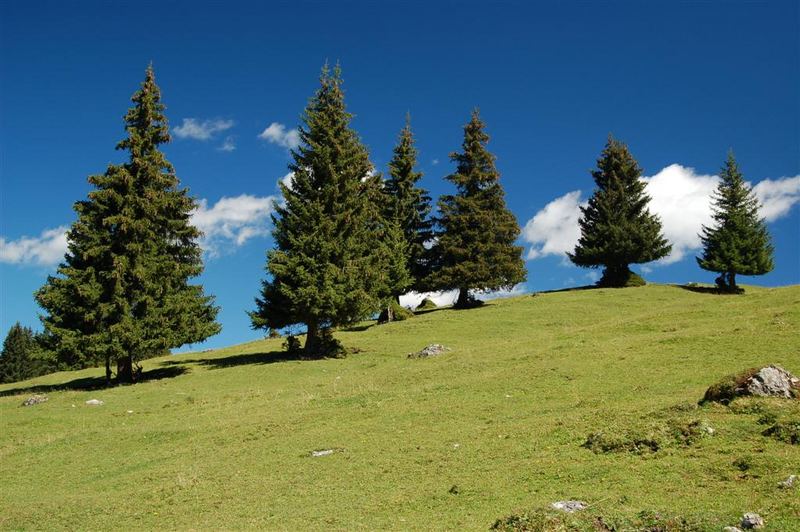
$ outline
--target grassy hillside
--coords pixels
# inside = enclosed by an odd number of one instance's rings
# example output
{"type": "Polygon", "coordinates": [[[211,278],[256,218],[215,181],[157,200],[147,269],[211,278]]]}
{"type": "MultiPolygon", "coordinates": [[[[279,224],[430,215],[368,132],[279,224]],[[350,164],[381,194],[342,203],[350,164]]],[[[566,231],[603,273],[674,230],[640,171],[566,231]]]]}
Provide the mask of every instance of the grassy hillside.
{"type": "Polygon", "coordinates": [[[727,374],[774,362],[800,374],[800,287],[748,289],[745,296],[720,296],[666,285],[618,290],[576,290],[495,301],[475,310],[434,310],[403,322],[338,333],[345,344],[362,350],[342,360],[282,361],[281,340],[264,340],[211,352],[185,354],[146,361],[147,383],[108,389],[86,389],[101,382],[102,370],[61,373],[0,388],[0,528],[83,529],[114,528],[443,529],[485,530],[499,517],[574,497],[592,504],[583,516],[602,516],[606,523],[634,523],[643,510],[682,517],[702,529],[719,530],[749,510],[761,513],[771,530],[800,530],[800,489],[778,489],[777,482],[800,471],[800,447],[761,435],[770,421],[800,419],[800,401],[740,400],[730,406],[695,406],[707,387],[727,374]],[[589,434],[601,431],[608,441],[656,440],[659,451],[596,453],[582,446],[589,434]],[[430,343],[443,343],[453,350],[436,358],[410,361],[405,355],[430,343]],[[34,391],[45,391],[50,401],[24,409],[19,404],[34,391]],[[715,434],[689,432],[686,438],[681,429],[712,426],[715,434]],[[335,449],[329,456],[311,457],[312,450],[335,449]],[[105,401],[101,407],[84,405],[91,397],[105,401]]]}

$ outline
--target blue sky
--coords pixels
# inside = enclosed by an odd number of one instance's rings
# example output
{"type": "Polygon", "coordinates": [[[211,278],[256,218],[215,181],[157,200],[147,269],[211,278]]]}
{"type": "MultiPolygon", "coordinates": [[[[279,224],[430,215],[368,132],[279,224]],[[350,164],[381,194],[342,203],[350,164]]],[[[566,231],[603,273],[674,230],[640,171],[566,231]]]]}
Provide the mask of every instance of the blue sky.
{"type": "Polygon", "coordinates": [[[460,146],[462,128],[474,106],[480,106],[510,205],[522,227],[529,277],[523,291],[550,289],[591,283],[591,272],[566,264],[563,252],[575,242],[575,213],[594,187],[589,173],[610,132],[627,143],[645,171],[654,204],[677,251],[666,263],[646,265],[645,276],[653,282],[713,282],[714,275],[695,266],[696,231],[707,216],[707,198],[729,148],[733,148],[746,178],[757,187],[776,247],[776,268],[771,274],[741,281],[772,286],[800,283],[800,19],[797,2],[358,2],[224,3],[184,2],[30,2],[0,3],[0,332],[16,321],[39,327],[33,293],[54,270],[63,246],[62,228],[74,220],[72,205],[89,191],[85,178],[122,159],[113,147],[123,136],[122,117],[149,61],[153,62],[175,139],[165,150],[182,181],[202,203],[196,221],[207,233],[206,271],[201,280],[222,307],[223,332],[206,344],[220,346],[257,338],[246,317],[263,275],[265,249],[270,247],[268,214],[278,180],[287,174],[288,149],[304,105],[315,90],[320,66],[327,60],[341,62],[352,123],[370,149],[373,163],[383,172],[407,110],[418,140],[423,184],[435,196],[451,190],[442,178],[453,169],[447,155],[460,146]]]}

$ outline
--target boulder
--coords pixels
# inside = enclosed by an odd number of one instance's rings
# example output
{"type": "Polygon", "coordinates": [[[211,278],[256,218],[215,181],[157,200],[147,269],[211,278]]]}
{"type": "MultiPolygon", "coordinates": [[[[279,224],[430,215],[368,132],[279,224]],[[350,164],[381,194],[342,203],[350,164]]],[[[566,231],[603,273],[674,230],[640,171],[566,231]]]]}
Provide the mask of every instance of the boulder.
{"type": "Polygon", "coordinates": [[[798,478],[797,475],[790,475],[784,480],[779,483],[779,487],[783,488],[784,489],[790,489],[794,487],[795,483],[798,478]]]}
{"type": "Polygon", "coordinates": [[[761,369],[748,380],[747,385],[747,392],[751,395],[760,396],[779,397],[790,398],[794,397],[800,380],[780,366],[775,365],[771,365],[761,369]]]}
{"type": "Polygon", "coordinates": [[[741,396],[754,396],[788,398],[800,398],[800,379],[778,365],[770,365],[760,368],[754,368],[726,377],[717,383],[709,387],[700,403],[715,402],[726,404],[741,396]]]}
{"type": "Polygon", "coordinates": [[[439,355],[451,350],[451,349],[440,344],[430,344],[424,348],[420,351],[415,353],[409,353],[407,358],[426,358],[439,355]]]}
{"type": "Polygon", "coordinates": [[[31,406],[45,402],[48,400],[48,397],[41,395],[34,395],[26,399],[22,404],[22,406],[31,406]]]}
{"type": "Polygon", "coordinates": [[[101,400],[95,399],[89,399],[91,400],[87,400],[85,404],[87,405],[94,406],[99,406],[104,404],[105,403],[101,400]]]}

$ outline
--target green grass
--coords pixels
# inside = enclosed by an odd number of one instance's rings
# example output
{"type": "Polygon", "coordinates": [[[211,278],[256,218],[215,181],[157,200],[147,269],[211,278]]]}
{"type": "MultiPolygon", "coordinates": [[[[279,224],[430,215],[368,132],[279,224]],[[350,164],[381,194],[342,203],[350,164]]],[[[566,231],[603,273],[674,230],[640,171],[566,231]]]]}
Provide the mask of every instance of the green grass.
{"type": "Polygon", "coordinates": [[[644,288],[577,290],[499,300],[471,310],[438,309],[406,321],[336,333],[346,346],[362,350],[346,358],[315,361],[281,361],[281,339],[259,341],[210,352],[185,354],[146,361],[145,371],[160,370],[163,378],[111,389],[80,389],[103,375],[100,369],[60,373],[0,388],[0,528],[74,529],[141,528],[200,529],[262,528],[279,529],[486,529],[502,516],[547,506],[554,501],[576,497],[593,505],[582,515],[603,517],[604,522],[634,522],[643,511],[683,517],[700,529],[719,530],[750,510],[765,516],[768,530],[800,530],[800,490],[779,490],[777,482],[800,471],[800,447],[764,435],[763,417],[773,423],[800,419],[800,401],[739,399],[728,405],[695,406],[708,386],[727,375],[774,362],[800,374],[800,286],[770,289],[748,287],[745,296],[722,296],[653,284],[644,288]],[[649,436],[662,443],[656,452],[595,452],[582,446],[591,432],[626,441],[649,436]],[[453,350],[436,358],[409,360],[406,354],[438,342],[453,350]],[[715,433],[685,440],[679,431],[695,420],[714,428],[715,433]],[[23,409],[20,403],[36,389],[47,391],[49,402],[23,409]],[[310,457],[312,450],[337,449],[330,456],[310,457]],[[104,400],[103,407],[85,406],[90,397],[104,400]]]}

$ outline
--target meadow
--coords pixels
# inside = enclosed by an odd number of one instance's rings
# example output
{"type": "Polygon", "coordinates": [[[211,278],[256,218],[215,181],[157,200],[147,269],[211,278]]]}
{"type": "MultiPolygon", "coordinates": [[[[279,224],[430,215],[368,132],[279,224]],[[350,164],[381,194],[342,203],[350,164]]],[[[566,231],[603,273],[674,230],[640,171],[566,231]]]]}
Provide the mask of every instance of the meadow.
{"type": "Polygon", "coordinates": [[[218,350],[169,356],[144,361],[144,383],[104,389],[101,368],[59,373],[0,387],[0,529],[437,529],[486,530],[499,518],[513,514],[540,515],[554,527],[633,529],[649,520],[670,519],[687,529],[714,530],[737,524],[743,512],[758,512],[767,521],[767,530],[800,530],[800,488],[780,489],[777,483],[800,470],[800,446],[763,435],[770,422],[800,420],[800,401],[744,398],[727,405],[697,405],[707,387],[729,374],[773,363],[800,375],[800,286],[777,288],[746,287],[745,295],[716,295],[702,287],[651,285],[642,288],[569,290],[495,300],[471,310],[435,309],[408,320],[380,326],[371,321],[335,334],[353,353],[344,358],[306,361],[288,359],[279,339],[266,339],[218,350]],[[551,502],[567,499],[587,501],[589,508],[569,517],[547,510],[551,502]],[[431,359],[408,359],[407,354],[433,343],[446,344],[452,351],[431,359]],[[591,433],[621,446],[604,451],[584,446],[591,433]],[[28,408],[19,405],[34,393],[46,394],[49,401],[28,408]],[[104,401],[102,406],[85,405],[90,398],[104,401]]]}

